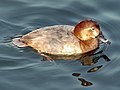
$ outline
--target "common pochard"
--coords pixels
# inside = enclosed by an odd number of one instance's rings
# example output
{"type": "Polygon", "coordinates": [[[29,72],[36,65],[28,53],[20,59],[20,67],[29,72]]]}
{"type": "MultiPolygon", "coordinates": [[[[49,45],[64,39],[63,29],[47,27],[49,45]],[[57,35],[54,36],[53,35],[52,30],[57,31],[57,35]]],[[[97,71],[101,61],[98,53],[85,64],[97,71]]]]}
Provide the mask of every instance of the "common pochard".
{"type": "Polygon", "coordinates": [[[19,47],[27,47],[27,46],[31,47],[37,51],[40,54],[50,59],[56,57],[58,59],[72,59],[69,57],[75,57],[73,58],[78,59],[79,57],[79,55],[89,52],[98,48],[99,46],[99,41],[106,43],[110,42],[106,39],[105,39],[99,26],[95,21],[91,20],[83,20],[75,26],[67,25],[58,25],[43,27],[33,31],[19,38],[15,38],[13,39],[13,43],[19,47]],[[63,58],[66,57],[67,55],[67,58],[63,58]]]}

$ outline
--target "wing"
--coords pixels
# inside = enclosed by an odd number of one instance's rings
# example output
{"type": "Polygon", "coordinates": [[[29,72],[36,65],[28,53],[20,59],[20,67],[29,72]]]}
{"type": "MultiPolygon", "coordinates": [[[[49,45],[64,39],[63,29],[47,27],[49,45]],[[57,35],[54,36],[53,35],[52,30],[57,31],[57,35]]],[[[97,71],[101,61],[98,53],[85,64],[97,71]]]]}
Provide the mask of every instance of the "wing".
{"type": "Polygon", "coordinates": [[[38,29],[27,34],[23,36],[20,40],[20,41],[33,48],[40,52],[42,52],[54,54],[71,54],[81,52],[80,47],[78,41],[78,39],[74,36],[72,32],[74,28],[73,26],[63,25],[54,25],[56,26],[51,26],[38,29]]]}

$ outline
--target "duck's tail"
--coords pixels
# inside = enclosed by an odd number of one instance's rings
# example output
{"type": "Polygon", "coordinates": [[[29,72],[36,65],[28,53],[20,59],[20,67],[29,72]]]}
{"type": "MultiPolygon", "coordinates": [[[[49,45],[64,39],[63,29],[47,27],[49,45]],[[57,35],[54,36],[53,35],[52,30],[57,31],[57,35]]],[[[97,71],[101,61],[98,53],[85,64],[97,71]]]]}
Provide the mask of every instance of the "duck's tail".
{"type": "Polygon", "coordinates": [[[14,38],[13,40],[12,38],[12,43],[17,46],[20,47],[26,47],[28,46],[24,43],[20,41],[20,38],[14,38]]]}

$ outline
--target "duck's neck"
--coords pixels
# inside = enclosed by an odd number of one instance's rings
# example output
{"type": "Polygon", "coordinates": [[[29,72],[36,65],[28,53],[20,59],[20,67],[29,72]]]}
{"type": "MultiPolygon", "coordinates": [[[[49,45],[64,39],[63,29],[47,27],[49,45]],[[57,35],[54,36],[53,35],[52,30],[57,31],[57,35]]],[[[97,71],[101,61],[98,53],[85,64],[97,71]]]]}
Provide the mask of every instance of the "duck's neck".
{"type": "Polygon", "coordinates": [[[94,50],[94,49],[98,48],[99,44],[98,39],[96,37],[95,39],[87,40],[80,40],[80,47],[83,53],[84,53],[94,50]]]}

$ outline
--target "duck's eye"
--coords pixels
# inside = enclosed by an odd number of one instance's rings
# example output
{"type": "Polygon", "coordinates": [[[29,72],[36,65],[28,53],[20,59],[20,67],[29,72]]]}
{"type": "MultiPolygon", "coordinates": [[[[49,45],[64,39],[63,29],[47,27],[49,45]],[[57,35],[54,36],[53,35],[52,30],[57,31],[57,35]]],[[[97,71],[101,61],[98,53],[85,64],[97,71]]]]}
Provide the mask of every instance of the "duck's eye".
{"type": "Polygon", "coordinates": [[[90,29],[93,30],[95,30],[95,28],[90,29]]]}

